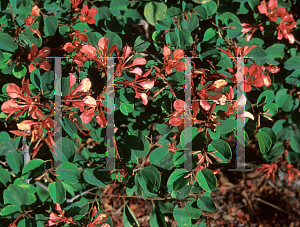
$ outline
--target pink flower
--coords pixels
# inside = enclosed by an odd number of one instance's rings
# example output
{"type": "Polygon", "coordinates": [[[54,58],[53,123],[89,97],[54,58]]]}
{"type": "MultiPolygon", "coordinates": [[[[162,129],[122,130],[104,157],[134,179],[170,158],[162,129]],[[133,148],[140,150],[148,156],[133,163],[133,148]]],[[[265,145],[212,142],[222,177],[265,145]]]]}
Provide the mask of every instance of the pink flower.
{"type": "Polygon", "coordinates": [[[95,24],[96,20],[92,17],[95,17],[97,13],[97,9],[95,8],[88,9],[88,6],[86,5],[84,5],[83,9],[81,11],[81,15],[79,15],[79,17],[80,21],[85,22],[87,22],[89,24],[95,24]]]}

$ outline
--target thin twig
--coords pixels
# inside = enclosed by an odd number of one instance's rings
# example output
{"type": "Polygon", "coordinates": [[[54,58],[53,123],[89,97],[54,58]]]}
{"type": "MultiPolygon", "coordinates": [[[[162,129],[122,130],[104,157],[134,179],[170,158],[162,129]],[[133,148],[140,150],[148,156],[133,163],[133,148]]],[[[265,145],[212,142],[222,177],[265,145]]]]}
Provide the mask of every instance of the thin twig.
{"type": "Polygon", "coordinates": [[[48,187],[41,183],[37,181],[36,183],[35,181],[35,185],[36,185],[48,192],[49,192],[49,191],[48,187]]]}
{"type": "Polygon", "coordinates": [[[99,187],[96,187],[89,189],[77,195],[70,199],[66,199],[66,202],[69,203],[73,203],[73,201],[83,195],[88,193],[93,190],[97,189],[99,187]]]}
{"type": "MultiPolygon", "coordinates": [[[[29,163],[31,159],[30,156],[29,147],[26,143],[26,137],[23,137],[22,146],[22,152],[24,156],[24,168],[27,164],[28,163],[29,163]]],[[[29,183],[31,179],[25,179],[24,181],[27,183],[29,183]]],[[[29,133],[30,131],[31,130],[26,131],[29,133]]]]}
{"type": "Polygon", "coordinates": [[[275,205],[263,200],[260,198],[253,198],[256,200],[263,203],[276,209],[289,215],[290,213],[275,205]]]}

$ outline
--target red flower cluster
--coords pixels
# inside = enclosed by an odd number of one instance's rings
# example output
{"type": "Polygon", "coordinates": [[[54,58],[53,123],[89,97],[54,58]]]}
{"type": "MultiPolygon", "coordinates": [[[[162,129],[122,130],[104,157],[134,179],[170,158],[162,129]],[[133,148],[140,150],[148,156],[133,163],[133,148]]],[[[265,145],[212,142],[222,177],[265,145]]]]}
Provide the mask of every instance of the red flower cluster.
{"type": "MultiPolygon", "coordinates": [[[[296,27],[297,22],[293,18],[292,14],[288,14],[288,13],[284,7],[278,7],[278,3],[277,0],[269,0],[268,5],[265,0],[263,0],[259,6],[258,7],[259,12],[262,14],[266,15],[269,19],[270,21],[275,22],[277,21],[280,16],[281,20],[278,25],[277,28],[278,32],[277,34],[277,38],[278,40],[282,40],[282,38],[288,39],[289,43],[292,44],[294,43],[294,37],[291,33],[292,29],[296,27]]],[[[262,25],[264,23],[261,23],[257,25],[251,25],[247,23],[240,23],[243,27],[242,33],[246,33],[252,30],[251,34],[247,36],[247,41],[249,41],[253,35],[257,28],[259,28],[263,34],[264,30],[264,29],[262,25]]]]}
{"type": "Polygon", "coordinates": [[[43,140],[49,147],[54,154],[57,155],[53,147],[57,146],[56,145],[52,137],[55,132],[50,129],[55,127],[54,120],[50,117],[54,116],[54,109],[50,109],[49,104],[44,105],[40,103],[40,97],[32,94],[29,88],[29,80],[25,81],[25,76],[22,81],[22,91],[16,84],[12,83],[8,85],[6,89],[8,94],[12,99],[4,102],[1,108],[2,111],[9,114],[6,119],[12,115],[12,114],[16,113],[15,118],[17,118],[23,114],[27,109],[29,114],[33,119],[40,120],[38,121],[26,120],[22,122],[17,124],[19,130],[11,130],[10,132],[23,137],[31,136],[31,143],[38,141],[34,147],[32,155],[34,157],[39,149],[42,145],[41,140],[43,140]],[[40,108],[46,108],[52,111],[48,116],[45,116],[40,108]],[[44,138],[44,132],[48,135],[44,138]]]}

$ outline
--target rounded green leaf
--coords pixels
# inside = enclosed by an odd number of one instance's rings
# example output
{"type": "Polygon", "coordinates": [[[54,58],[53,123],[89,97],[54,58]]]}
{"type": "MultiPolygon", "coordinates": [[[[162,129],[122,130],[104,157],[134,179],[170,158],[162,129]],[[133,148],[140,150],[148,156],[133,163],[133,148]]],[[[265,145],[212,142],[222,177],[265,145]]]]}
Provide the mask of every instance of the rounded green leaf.
{"type": "Polygon", "coordinates": [[[294,134],[294,130],[293,129],[286,121],[287,120],[282,119],[277,121],[276,121],[272,128],[272,129],[276,134],[278,138],[278,141],[282,141],[291,139],[292,138],[294,134]]]}
{"type": "Polygon", "coordinates": [[[50,183],[48,187],[49,191],[49,193],[52,199],[54,204],[57,203],[61,204],[65,201],[66,197],[66,189],[64,187],[63,183],[60,181],[55,181],[57,182],[50,183]]]}
{"type": "Polygon", "coordinates": [[[151,227],[167,227],[164,216],[160,210],[160,209],[155,206],[154,206],[151,212],[150,217],[150,223],[151,227]]]}
{"type": "Polygon", "coordinates": [[[125,23],[128,24],[138,24],[142,19],[142,18],[138,11],[133,9],[127,9],[123,16],[124,20],[125,23]]]}
{"type": "Polygon", "coordinates": [[[278,108],[276,104],[272,103],[268,103],[263,106],[263,111],[270,114],[271,115],[266,115],[269,117],[271,117],[277,114],[278,112],[278,108]]]}
{"type": "Polygon", "coordinates": [[[125,203],[124,207],[123,216],[123,223],[124,227],[138,227],[139,225],[137,220],[135,216],[126,203],[125,203]]]}
{"type": "Polygon", "coordinates": [[[290,141],[291,148],[295,151],[295,152],[300,153],[300,134],[299,132],[295,134],[294,135],[293,137],[290,141]]]}
{"type": "Polygon", "coordinates": [[[179,207],[180,206],[176,205],[173,211],[173,215],[176,222],[177,220],[178,224],[178,225],[183,226],[189,226],[191,223],[191,217],[189,215],[185,206],[183,208],[179,208],[179,207]]]}
{"type": "Polygon", "coordinates": [[[213,201],[210,197],[206,196],[200,196],[202,197],[198,198],[197,203],[198,207],[205,211],[214,212],[218,211],[217,210],[217,209],[214,202],[213,201]]]}
{"type": "Polygon", "coordinates": [[[140,36],[139,35],[135,41],[134,45],[134,49],[138,52],[141,52],[147,49],[151,44],[147,39],[146,41],[146,37],[143,35],[140,36]]]}
{"type": "Polygon", "coordinates": [[[0,183],[3,183],[1,184],[6,185],[7,182],[11,181],[9,172],[5,169],[0,169],[0,183]]]}
{"type": "Polygon", "coordinates": [[[284,67],[285,69],[289,70],[293,70],[300,69],[300,57],[296,56],[298,57],[293,57],[289,58],[286,62],[285,60],[284,67]]]}
{"type": "Polygon", "coordinates": [[[136,176],[138,182],[142,187],[145,190],[146,194],[153,193],[157,192],[158,191],[160,187],[161,179],[159,171],[153,166],[148,166],[141,170],[140,170],[136,176]]]}
{"type": "Polygon", "coordinates": [[[185,205],[187,209],[189,216],[193,219],[199,219],[201,215],[202,211],[201,210],[198,206],[197,204],[197,200],[192,198],[190,198],[186,203],[185,205]]]}
{"type": "Polygon", "coordinates": [[[83,174],[84,180],[90,184],[100,187],[102,187],[106,188],[106,184],[111,181],[111,176],[110,178],[109,172],[104,170],[99,167],[95,167],[91,168],[86,168],[83,174]]]}
{"type": "Polygon", "coordinates": [[[257,133],[257,137],[260,150],[261,153],[264,154],[270,150],[272,143],[272,141],[269,135],[267,135],[269,134],[263,131],[261,131],[257,133]]]}
{"type": "Polygon", "coordinates": [[[105,38],[106,36],[109,40],[109,43],[108,48],[109,48],[114,45],[117,44],[118,46],[118,48],[122,48],[122,40],[119,35],[113,32],[107,32],[109,33],[105,34],[105,38]]]}
{"type": "Polygon", "coordinates": [[[20,213],[21,209],[20,206],[14,205],[9,205],[7,206],[6,206],[1,210],[0,215],[3,216],[9,215],[15,213],[20,213]]]}
{"type": "Polygon", "coordinates": [[[264,127],[260,129],[260,131],[264,131],[265,132],[269,135],[271,139],[273,144],[277,143],[278,139],[276,134],[275,133],[271,128],[264,127]]]}
{"type": "Polygon", "coordinates": [[[207,13],[205,9],[202,5],[200,6],[196,6],[194,9],[199,17],[200,17],[204,20],[207,20],[208,18],[208,17],[207,13]]]}
{"type": "Polygon", "coordinates": [[[170,152],[169,151],[167,148],[161,147],[159,147],[152,151],[149,157],[149,160],[151,164],[156,166],[160,168],[169,170],[170,169],[174,166],[174,162],[173,157],[174,157],[174,153],[170,152]]]}
{"type": "Polygon", "coordinates": [[[223,140],[219,139],[215,140],[214,140],[209,144],[211,145],[208,145],[213,147],[208,149],[211,151],[216,150],[220,152],[226,159],[231,159],[232,157],[232,152],[230,147],[228,143],[223,140]]]}
{"type": "Polygon", "coordinates": [[[216,2],[212,1],[207,2],[206,0],[206,3],[205,3],[202,5],[205,9],[207,13],[208,16],[210,16],[214,14],[217,10],[217,6],[216,2]]]}
{"type": "Polygon", "coordinates": [[[27,163],[26,165],[23,169],[22,171],[22,175],[24,178],[25,179],[35,178],[39,176],[44,173],[46,167],[46,163],[43,160],[39,159],[34,159],[27,163]]]}
{"type": "Polygon", "coordinates": [[[19,65],[15,67],[14,67],[12,71],[12,73],[15,77],[19,79],[25,76],[26,76],[27,70],[27,68],[23,65],[19,65]]]}
{"type": "Polygon", "coordinates": [[[60,180],[68,181],[74,184],[76,184],[77,183],[79,178],[80,178],[80,173],[77,166],[75,164],[71,163],[61,163],[57,168],[56,173],[60,175],[56,177],[60,180]]]}
{"type": "Polygon", "coordinates": [[[158,20],[155,26],[155,29],[158,31],[164,31],[170,29],[171,23],[170,21],[164,20],[158,20]]]}
{"type": "Polygon", "coordinates": [[[147,3],[144,9],[144,15],[149,24],[155,26],[156,22],[159,20],[164,20],[166,15],[167,7],[164,3],[160,2],[150,2],[148,3],[147,3]]]}
{"type": "Polygon", "coordinates": [[[222,120],[220,119],[217,121],[222,123],[219,125],[217,125],[216,132],[221,134],[225,134],[230,132],[232,130],[236,128],[237,124],[235,120],[236,119],[228,118],[226,120],[222,120]]]}
{"type": "Polygon", "coordinates": [[[14,41],[11,36],[3,32],[0,32],[0,49],[11,52],[13,52],[18,49],[18,47],[14,41]]]}
{"type": "Polygon", "coordinates": [[[10,204],[19,206],[24,205],[29,205],[35,202],[37,198],[33,197],[29,198],[29,194],[25,189],[18,185],[12,184],[10,184],[7,189],[4,190],[4,204],[10,204]]]}
{"type": "Polygon", "coordinates": [[[55,16],[47,16],[49,17],[44,17],[44,32],[46,36],[46,37],[51,36],[53,36],[55,33],[57,29],[58,24],[57,19],[55,16]]]}
{"type": "Polygon", "coordinates": [[[128,0],[112,0],[110,4],[110,8],[111,12],[114,16],[118,17],[122,16],[121,10],[122,11],[126,11],[127,7],[129,4],[128,0]]]}
{"type": "Polygon", "coordinates": [[[131,150],[131,152],[134,157],[138,159],[143,157],[148,154],[150,150],[150,146],[149,142],[144,135],[140,134],[140,136],[138,137],[134,135],[130,135],[125,137],[124,141],[128,146],[131,150]]]}
{"type": "Polygon", "coordinates": [[[31,82],[35,87],[36,88],[40,90],[42,90],[41,86],[42,80],[40,72],[38,69],[34,69],[31,73],[30,76],[30,80],[31,82]]]}
{"type": "Polygon", "coordinates": [[[216,177],[212,171],[206,168],[199,171],[198,170],[196,177],[199,184],[205,191],[211,192],[216,190],[217,182],[217,181],[216,177]]]}
{"type": "Polygon", "coordinates": [[[168,192],[170,192],[174,190],[178,190],[183,188],[184,187],[188,185],[189,179],[184,177],[188,175],[188,171],[183,169],[176,169],[170,176],[167,182],[168,192]]]}

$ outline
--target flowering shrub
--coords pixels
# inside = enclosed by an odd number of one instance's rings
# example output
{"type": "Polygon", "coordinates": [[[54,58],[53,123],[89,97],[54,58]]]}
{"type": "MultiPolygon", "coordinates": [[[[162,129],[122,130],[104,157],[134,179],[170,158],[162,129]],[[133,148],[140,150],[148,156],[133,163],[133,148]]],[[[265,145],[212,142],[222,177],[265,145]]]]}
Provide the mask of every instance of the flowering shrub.
{"type": "Polygon", "coordinates": [[[2,196],[0,218],[4,226],[97,226],[106,227],[113,226],[113,221],[101,205],[101,189],[110,184],[120,184],[124,193],[118,197],[124,197],[123,226],[140,226],[124,198],[136,197],[152,201],[153,207],[150,217],[150,226],[169,226],[164,217],[171,214],[179,226],[205,226],[205,212],[214,212],[218,209],[210,195],[217,187],[218,163],[227,164],[237,152],[228,142],[235,137],[239,148],[247,148],[250,140],[256,145],[265,161],[261,166],[250,166],[263,173],[274,181],[281,170],[289,187],[300,173],[295,167],[300,152],[299,111],[299,70],[300,60],[295,37],[300,28],[295,16],[291,11],[296,1],[232,1],[232,5],[225,1],[147,1],[130,1],[126,0],[94,1],[75,0],[67,1],[46,0],[37,1],[1,1],[0,64],[2,93],[0,97],[1,109],[0,153],[1,157],[0,182],[2,196]],[[88,138],[96,142],[94,147],[86,146],[88,138]],[[154,126],[159,138],[155,138],[149,126],[154,126]],[[116,154],[110,158],[110,150],[105,149],[111,145],[116,154]],[[113,127],[115,135],[110,139],[108,129],[113,127]],[[113,157],[113,169],[108,169],[109,161],[113,157]],[[113,120],[109,118],[113,112],[113,120]]]}

